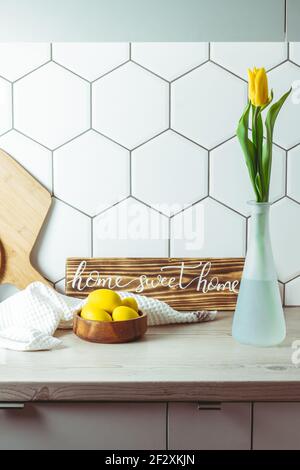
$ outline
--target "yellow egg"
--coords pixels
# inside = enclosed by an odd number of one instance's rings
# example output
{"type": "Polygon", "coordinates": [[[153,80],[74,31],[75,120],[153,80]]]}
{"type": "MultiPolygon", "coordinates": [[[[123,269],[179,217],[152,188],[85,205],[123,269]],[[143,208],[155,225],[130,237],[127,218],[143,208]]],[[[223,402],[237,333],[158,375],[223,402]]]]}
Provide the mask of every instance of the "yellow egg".
{"type": "Polygon", "coordinates": [[[122,303],[121,299],[117,293],[112,290],[106,289],[99,289],[90,293],[88,297],[88,303],[96,304],[97,305],[103,309],[110,313],[112,313],[115,308],[121,305],[122,305],[122,303]]]}
{"type": "Polygon", "coordinates": [[[98,306],[90,303],[89,303],[85,305],[84,305],[81,311],[81,317],[86,320],[98,321],[107,322],[111,322],[112,320],[111,315],[106,311],[98,306]]]}
{"type": "Polygon", "coordinates": [[[129,307],[125,306],[120,306],[116,308],[115,308],[112,314],[112,317],[114,321],[124,321],[132,319],[137,318],[139,317],[138,313],[133,309],[129,307]]]}
{"type": "Polygon", "coordinates": [[[127,298],[122,299],[122,304],[123,306],[127,306],[131,308],[137,312],[138,312],[138,304],[135,298],[131,297],[127,297],[127,298]]]}

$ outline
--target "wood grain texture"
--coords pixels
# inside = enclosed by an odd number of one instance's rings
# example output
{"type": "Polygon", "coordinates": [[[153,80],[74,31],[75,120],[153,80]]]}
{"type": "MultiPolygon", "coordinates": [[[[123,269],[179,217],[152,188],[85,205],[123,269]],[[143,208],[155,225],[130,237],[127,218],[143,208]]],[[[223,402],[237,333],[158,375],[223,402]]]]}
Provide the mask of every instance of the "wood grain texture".
{"type": "Polygon", "coordinates": [[[1,257],[0,282],[12,284],[21,289],[25,287],[30,283],[34,281],[38,281],[47,282],[39,272],[31,265],[30,258],[30,254],[42,226],[51,204],[51,194],[39,183],[20,165],[10,156],[2,150],[0,150],[0,223],[1,257]]]}
{"type": "Polygon", "coordinates": [[[291,347],[294,340],[300,338],[300,308],[285,309],[287,325],[287,338],[279,347],[261,348],[248,347],[235,342],[231,336],[232,313],[220,314],[215,321],[196,324],[167,325],[159,327],[149,327],[144,337],[140,341],[124,344],[97,344],[83,341],[71,332],[60,331],[55,334],[64,341],[62,347],[48,353],[43,351],[23,353],[0,350],[0,402],[53,401],[300,401],[300,379],[299,368],[292,363],[291,356],[294,351],[291,347]]]}
{"type": "Polygon", "coordinates": [[[117,290],[125,290],[131,292],[153,297],[166,302],[176,310],[186,311],[206,309],[211,310],[234,310],[236,303],[238,287],[230,291],[230,287],[235,282],[240,283],[244,262],[244,258],[212,258],[208,259],[188,258],[68,258],[66,265],[66,294],[85,298],[94,289],[104,287],[111,287],[117,290]],[[84,268],[79,277],[75,275],[83,262],[84,268]],[[141,276],[147,276],[147,285],[141,276]],[[224,289],[215,287],[225,285],[224,289]],[[143,290],[139,291],[142,282],[143,290]],[[210,285],[211,289],[204,291],[210,285]],[[110,278],[112,284],[107,283],[110,278]]]}
{"type": "Polygon", "coordinates": [[[79,337],[87,341],[98,343],[124,343],[133,341],[138,339],[144,335],[147,329],[147,316],[140,312],[140,316],[137,318],[125,321],[117,321],[107,322],[91,321],[83,319],[79,314],[76,314],[74,318],[73,329],[74,333],[79,337]]]}

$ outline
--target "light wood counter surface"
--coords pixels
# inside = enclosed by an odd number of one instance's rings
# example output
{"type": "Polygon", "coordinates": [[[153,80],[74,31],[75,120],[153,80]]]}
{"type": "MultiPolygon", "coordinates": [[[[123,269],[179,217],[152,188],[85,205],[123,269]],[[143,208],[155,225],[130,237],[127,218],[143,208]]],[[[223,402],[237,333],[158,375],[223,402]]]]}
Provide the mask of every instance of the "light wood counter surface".
{"type": "Polygon", "coordinates": [[[63,339],[63,345],[57,350],[41,352],[17,352],[0,349],[0,402],[53,401],[300,401],[300,366],[292,364],[292,344],[294,340],[300,340],[300,308],[288,308],[286,312],[288,334],[283,344],[272,348],[254,348],[236,343],[231,336],[232,313],[220,313],[218,319],[208,323],[185,325],[175,325],[149,328],[145,337],[138,342],[123,344],[95,344],[86,342],[78,338],[70,331],[61,331],[56,334],[63,339]]]}

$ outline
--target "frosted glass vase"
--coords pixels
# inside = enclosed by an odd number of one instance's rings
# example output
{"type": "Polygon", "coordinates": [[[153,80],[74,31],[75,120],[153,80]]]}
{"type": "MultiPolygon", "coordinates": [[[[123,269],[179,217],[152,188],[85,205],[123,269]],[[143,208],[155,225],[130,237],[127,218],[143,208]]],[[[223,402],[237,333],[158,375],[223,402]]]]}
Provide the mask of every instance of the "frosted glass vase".
{"type": "Polygon", "coordinates": [[[286,328],[280,293],[272,250],[269,227],[269,219],[270,203],[257,203],[251,201],[251,227],[248,247],[236,308],[233,319],[232,334],[235,339],[241,343],[258,346],[271,346],[279,344],[284,340],[286,333],[286,328]]]}

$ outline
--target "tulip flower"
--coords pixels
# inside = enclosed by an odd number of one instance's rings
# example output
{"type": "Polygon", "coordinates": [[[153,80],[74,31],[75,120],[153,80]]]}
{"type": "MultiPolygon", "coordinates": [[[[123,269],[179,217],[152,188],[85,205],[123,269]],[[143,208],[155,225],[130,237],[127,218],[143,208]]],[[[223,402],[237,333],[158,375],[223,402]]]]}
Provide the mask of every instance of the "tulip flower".
{"type": "Polygon", "coordinates": [[[269,101],[268,85],[268,81],[266,72],[264,68],[259,69],[255,68],[252,70],[248,68],[249,88],[249,98],[253,106],[259,107],[267,105],[269,101]]]}
{"type": "Polygon", "coordinates": [[[264,137],[264,129],[261,112],[270,105],[273,99],[273,90],[269,96],[267,75],[264,68],[256,69],[248,69],[249,85],[249,98],[248,103],[239,122],[237,130],[237,136],[243,151],[251,182],[257,202],[269,202],[269,193],[272,162],[272,146],[274,125],[282,106],[291,92],[291,89],[287,92],[276,102],[272,104],[267,113],[265,121],[265,140],[264,137]],[[250,111],[252,114],[252,139],[249,138],[249,127],[250,111]]]}

